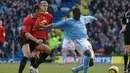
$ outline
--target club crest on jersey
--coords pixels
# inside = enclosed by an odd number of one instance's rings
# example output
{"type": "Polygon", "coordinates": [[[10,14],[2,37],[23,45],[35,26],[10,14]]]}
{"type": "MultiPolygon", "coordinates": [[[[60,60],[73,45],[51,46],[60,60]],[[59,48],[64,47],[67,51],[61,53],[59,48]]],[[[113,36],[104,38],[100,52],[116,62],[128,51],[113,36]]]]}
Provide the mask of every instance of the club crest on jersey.
{"type": "Polygon", "coordinates": [[[129,19],[126,19],[126,23],[129,23],[129,19]]]}
{"type": "Polygon", "coordinates": [[[23,31],[25,28],[26,30],[26,26],[22,26],[23,31]]]}

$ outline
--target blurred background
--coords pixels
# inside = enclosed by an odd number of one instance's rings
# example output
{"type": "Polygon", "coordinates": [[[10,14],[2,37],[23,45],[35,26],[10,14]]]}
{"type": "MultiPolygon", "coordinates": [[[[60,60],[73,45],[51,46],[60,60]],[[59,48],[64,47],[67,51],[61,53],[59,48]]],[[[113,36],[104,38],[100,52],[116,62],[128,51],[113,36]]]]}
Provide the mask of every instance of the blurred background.
{"type": "MultiPolygon", "coordinates": [[[[49,4],[48,12],[52,14],[53,16],[53,21],[54,23],[67,18],[72,17],[72,11],[71,11],[73,7],[78,7],[81,9],[82,15],[90,15],[95,16],[98,20],[99,21],[91,24],[89,24],[85,27],[88,29],[89,39],[92,45],[96,56],[119,56],[123,55],[124,47],[123,48],[124,43],[123,42],[123,36],[119,34],[119,33],[121,29],[121,23],[122,23],[121,19],[124,12],[126,12],[127,9],[130,8],[130,0],[46,0],[49,4]]],[[[30,14],[32,10],[32,6],[35,4],[40,4],[38,3],[42,0],[0,0],[0,20],[4,21],[3,22],[2,24],[5,28],[6,32],[6,41],[1,50],[0,48],[0,58],[21,58],[23,55],[21,51],[21,48],[19,44],[15,45],[15,38],[21,33],[19,32],[23,23],[24,18],[29,14],[30,14]]],[[[50,32],[49,35],[48,44],[52,49],[56,49],[54,55],[61,55],[61,48],[62,40],[64,36],[62,30],[55,30],[57,31],[50,32]]]]}

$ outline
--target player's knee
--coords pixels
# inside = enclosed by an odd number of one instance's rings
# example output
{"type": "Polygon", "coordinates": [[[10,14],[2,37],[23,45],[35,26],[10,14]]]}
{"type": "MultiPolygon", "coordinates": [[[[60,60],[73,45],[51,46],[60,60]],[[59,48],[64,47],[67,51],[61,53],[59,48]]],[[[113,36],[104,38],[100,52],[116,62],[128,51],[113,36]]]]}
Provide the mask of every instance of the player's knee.
{"type": "Polygon", "coordinates": [[[44,53],[50,54],[52,50],[51,49],[50,47],[44,44],[41,44],[36,47],[36,48],[41,51],[46,52],[44,53]]]}
{"type": "Polygon", "coordinates": [[[46,49],[46,51],[44,51],[48,54],[51,54],[52,50],[50,49],[46,49]]]}
{"type": "Polygon", "coordinates": [[[85,50],[84,55],[87,56],[91,57],[91,52],[89,50],[85,50]]]}
{"type": "Polygon", "coordinates": [[[71,54],[76,54],[74,50],[70,51],[73,53],[71,54]]]}
{"type": "Polygon", "coordinates": [[[30,52],[26,52],[25,54],[24,52],[24,56],[28,58],[30,58],[30,52]]]}

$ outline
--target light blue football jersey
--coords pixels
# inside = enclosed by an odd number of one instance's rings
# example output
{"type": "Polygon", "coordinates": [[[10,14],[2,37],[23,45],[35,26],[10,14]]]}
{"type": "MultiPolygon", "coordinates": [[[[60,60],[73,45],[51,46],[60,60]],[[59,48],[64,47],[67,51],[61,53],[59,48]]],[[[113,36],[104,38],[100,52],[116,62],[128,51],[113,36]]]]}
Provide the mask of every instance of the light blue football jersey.
{"type": "Polygon", "coordinates": [[[98,19],[94,18],[96,17],[90,16],[82,16],[81,15],[80,20],[76,20],[73,18],[69,18],[65,20],[61,21],[57,23],[55,23],[53,24],[53,28],[62,29],[64,30],[64,36],[65,38],[75,40],[73,39],[87,38],[88,38],[86,26],[85,28],[85,24],[87,24],[98,19]]]}

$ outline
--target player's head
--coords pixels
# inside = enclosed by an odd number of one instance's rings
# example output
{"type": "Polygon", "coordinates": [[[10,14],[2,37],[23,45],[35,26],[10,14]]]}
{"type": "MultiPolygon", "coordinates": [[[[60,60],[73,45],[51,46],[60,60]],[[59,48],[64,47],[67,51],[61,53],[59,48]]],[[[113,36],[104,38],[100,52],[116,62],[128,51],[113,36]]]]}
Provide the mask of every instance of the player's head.
{"type": "Polygon", "coordinates": [[[80,18],[81,13],[79,8],[74,8],[73,11],[73,18],[77,20],[81,19],[80,18]]]}
{"type": "Polygon", "coordinates": [[[0,20],[0,26],[2,26],[2,20],[0,20]]]}
{"type": "Polygon", "coordinates": [[[41,5],[44,9],[46,13],[48,9],[48,3],[45,1],[41,1],[40,3],[40,7],[41,5]]]}
{"type": "Polygon", "coordinates": [[[39,16],[43,13],[44,9],[45,8],[43,8],[39,5],[35,5],[33,9],[33,14],[34,12],[36,16],[39,16]]]}

